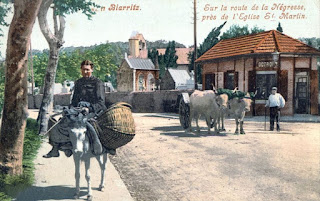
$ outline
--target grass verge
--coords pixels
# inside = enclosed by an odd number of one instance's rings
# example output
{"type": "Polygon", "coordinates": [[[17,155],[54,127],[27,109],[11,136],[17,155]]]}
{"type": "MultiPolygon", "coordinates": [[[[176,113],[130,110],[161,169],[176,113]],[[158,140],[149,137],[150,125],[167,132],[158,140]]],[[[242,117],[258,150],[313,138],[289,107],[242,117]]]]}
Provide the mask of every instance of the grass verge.
{"type": "Polygon", "coordinates": [[[38,134],[38,123],[33,119],[27,119],[27,124],[25,132],[24,140],[23,157],[23,174],[19,176],[0,175],[0,201],[11,201],[13,197],[17,195],[17,193],[28,187],[32,185],[34,181],[34,164],[33,162],[41,145],[42,139],[38,134]]]}

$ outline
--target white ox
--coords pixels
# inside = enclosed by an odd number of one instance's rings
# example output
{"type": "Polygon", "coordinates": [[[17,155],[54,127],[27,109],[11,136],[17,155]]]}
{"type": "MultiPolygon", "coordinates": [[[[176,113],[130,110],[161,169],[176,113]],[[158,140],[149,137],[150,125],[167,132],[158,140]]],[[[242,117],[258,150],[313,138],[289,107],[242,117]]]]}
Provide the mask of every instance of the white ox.
{"type": "Polygon", "coordinates": [[[217,129],[217,124],[216,124],[219,113],[219,107],[216,101],[217,97],[214,91],[212,90],[208,90],[202,91],[196,90],[191,94],[190,99],[190,126],[189,131],[193,130],[192,129],[191,123],[194,118],[196,120],[197,132],[201,132],[198,124],[198,120],[201,115],[205,117],[208,128],[208,134],[210,134],[211,122],[212,118],[214,124],[215,130],[215,134],[219,133],[217,129]]]}
{"type": "Polygon", "coordinates": [[[249,94],[247,92],[247,95],[243,98],[239,98],[237,97],[232,99],[228,101],[229,107],[227,111],[227,113],[234,117],[235,118],[236,126],[235,134],[239,135],[239,123],[240,125],[240,134],[245,134],[245,132],[243,128],[243,122],[245,115],[246,112],[250,111],[251,103],[252,101],[249,94]]]}
{"type": "Polygon", "coordinates": [[[226,94],[220,94],[217,99],[217,103],[219,107],[219,114],[217,122],[219,131],[225,131],[224,122],[224,118],[228,108],[227,109],[228,105],[228,95],[226,94]]]}

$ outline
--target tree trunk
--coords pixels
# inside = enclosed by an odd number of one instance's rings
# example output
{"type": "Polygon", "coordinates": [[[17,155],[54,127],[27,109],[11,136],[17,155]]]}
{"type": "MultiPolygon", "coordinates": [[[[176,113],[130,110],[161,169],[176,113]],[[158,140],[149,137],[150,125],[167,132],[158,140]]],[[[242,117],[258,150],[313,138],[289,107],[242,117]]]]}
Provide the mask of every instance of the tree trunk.
{"type": "Polygon", "coordinates": [[[45,77],[44,84],[44,92],[42,101],[38,117],[38,121],[40,124],[39,134],[42,134],[46,132],[48,128],[49,115],[52,111],[54,86],[56,74],[57,65],[58,65],[59,52],[61,47],[63,43],[63,37],[65,26],[65,20],[63,16],[59,16],[60,25],[58,29],[57,17],[53,11],[54,27],[54,35],[50,30],[47,20],[47,16],[48,10],[53,2],[53,0],[43,0],[39,12],[38,17],[40,28],[47,41],[49,45],[50,52],[49,53],[49,59],[45,77]]]}
{"type": "Polygon", "coordinates": [[[14,15],[9,29],[6,56],[6,75],[4,98],[4,107],[1,125],[0,146],[0,172],[4,174],[17,175],[22,174],[22,168],[23,146],[24,136],[27,114],[27,67],[28,51],[30,43],[30,38],[33,26],[42,0],[22,0],[18,1],[14,1],[14,15]]]}

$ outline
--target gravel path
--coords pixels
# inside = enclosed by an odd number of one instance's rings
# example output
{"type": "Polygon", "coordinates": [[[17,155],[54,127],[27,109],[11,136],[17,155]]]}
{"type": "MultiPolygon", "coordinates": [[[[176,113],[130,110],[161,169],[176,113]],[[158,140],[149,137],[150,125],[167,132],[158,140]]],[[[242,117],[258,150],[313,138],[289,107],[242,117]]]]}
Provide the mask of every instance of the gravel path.
{"type": "Polygon", "coordinates": [[[181,129],[177,115],[163,114],[134,114],[137,131],[136,137],[127,145],[119,149],[116,157],[111,157],[111,161],[119,172],[134,199],[139,201],[160,200],[188,200],[192,201],[225,200],[263,201],[268,200],[293,200],[313,201],[320,200],[320,190],[319,186],[320,178],[320,126],[316,123],[282,123],[282,129],[280,133],[276,132],[264,131],[264,123],[253,118],[246,122],[244,126],[247,135],[233,135],[235,124],[233,120],[226,120],[227,132],[218,136],[208,135],[205,129],[205,122],[201,121],[202,130],[200,134],[192,133],[186,133],[181,129]]]}

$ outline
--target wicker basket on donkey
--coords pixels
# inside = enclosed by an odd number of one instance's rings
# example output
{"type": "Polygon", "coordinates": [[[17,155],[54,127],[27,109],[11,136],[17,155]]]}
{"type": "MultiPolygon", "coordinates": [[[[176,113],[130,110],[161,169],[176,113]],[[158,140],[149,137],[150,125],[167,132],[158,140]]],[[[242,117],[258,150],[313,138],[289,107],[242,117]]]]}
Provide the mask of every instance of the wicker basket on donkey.
{"type": "Polygon", "coordinates": [[[134,138],[135,134],[135,128],[134,121],[131,110],[131,105],[123,102],[119,102],[112,105],[105,111],[99,116],[94,124],[96,130],[99,135],[100,140],[103,146],[107,148],[115,149],[124,145],[130,142],[134,138]]]}

